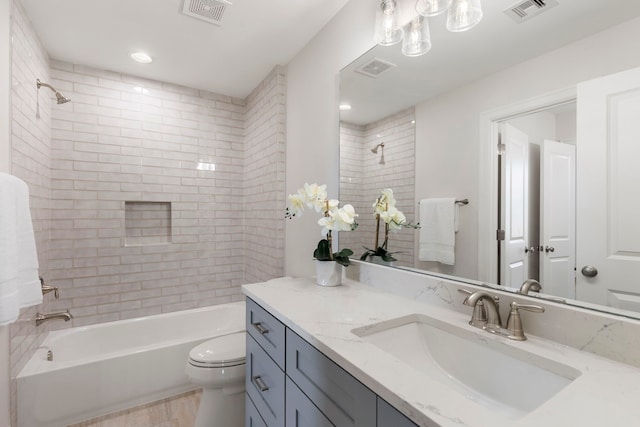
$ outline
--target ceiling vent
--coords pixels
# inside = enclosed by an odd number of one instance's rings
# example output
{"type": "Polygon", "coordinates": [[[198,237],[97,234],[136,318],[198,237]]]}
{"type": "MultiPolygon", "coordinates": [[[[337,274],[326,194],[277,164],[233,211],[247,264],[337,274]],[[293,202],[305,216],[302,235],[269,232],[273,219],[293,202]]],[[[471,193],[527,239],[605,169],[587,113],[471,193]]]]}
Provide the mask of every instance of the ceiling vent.
{"type": "Polygon", "coordinates": [[[357,72],[373,78],[376,78],[385,73],[396,67],[396,65],[387,61],[377,58],[373,58],[373,59],[354,70],[357,72]]]}
{"type": "Polygon", "coordinates": [[[558,5],[558,0],[523,0],[503,11],[506,14],[518,23],[524,22],[558,5]]]}
{"type": "Polygon", "coordinates": [[[221,25],[223,15],[227,7],[232,3],[227,0],[183,0],[182,14],[189,16],[217,25],[221,25]]]}

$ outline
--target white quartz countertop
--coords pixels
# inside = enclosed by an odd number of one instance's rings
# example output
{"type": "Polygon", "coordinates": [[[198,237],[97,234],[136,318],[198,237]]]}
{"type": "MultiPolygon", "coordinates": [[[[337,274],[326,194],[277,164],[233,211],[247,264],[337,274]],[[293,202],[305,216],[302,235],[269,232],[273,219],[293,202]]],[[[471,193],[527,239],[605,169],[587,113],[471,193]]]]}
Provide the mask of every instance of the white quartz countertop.
{"type": "MultiPolygon", "coordinates": [[[[523,416],[508,418],[484,406],[409,366],[395,357],[352,333],[353,329],[411,314],[422,314],[472,330],[479,331],[467,324],[470,316],[384,292],[354,281],[348,281],[337,287],[318,287],[313,278],[282,278],[243,286],[243,292],[372,390],[420,426],[472,426],[476,427],[505,426],[549,427],[554,426],[640,426],[640,369],[530,335],[528,340],[519,342],[486,333],[486,340],[499,340],[543,358],[552,360],[580,371],[580,376],[545,403],[523,416]]],[[[501,366],[487,366],[487,369],[499,370],[501,366]]],[[[473,357],[473,354],[460,354],[461,358],[473,357]]]]}

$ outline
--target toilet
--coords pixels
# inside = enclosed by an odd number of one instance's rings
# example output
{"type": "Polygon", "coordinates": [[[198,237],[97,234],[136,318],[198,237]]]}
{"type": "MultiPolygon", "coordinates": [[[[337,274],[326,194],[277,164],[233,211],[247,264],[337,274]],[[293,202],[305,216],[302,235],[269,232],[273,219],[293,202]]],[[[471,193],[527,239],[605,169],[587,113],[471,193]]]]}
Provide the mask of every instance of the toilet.
{"type": "Polygon", "coordinates": [[[244,330],[243,332],[217,337],[194,347],[190,352],[184,371],[192,383],[202,387],[202,393],[196,420],[195,427],[244,427],[245,403],[245,379],[246,337],[244,330]]]}

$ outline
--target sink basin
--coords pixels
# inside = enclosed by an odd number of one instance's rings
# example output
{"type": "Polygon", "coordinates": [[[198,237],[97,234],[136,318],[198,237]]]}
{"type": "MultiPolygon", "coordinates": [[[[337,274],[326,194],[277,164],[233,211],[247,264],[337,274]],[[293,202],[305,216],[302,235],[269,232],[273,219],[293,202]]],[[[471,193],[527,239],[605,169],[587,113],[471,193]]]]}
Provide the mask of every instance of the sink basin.
{"type": "Polygon", "coordinates": [[[454,325],[424,315],[414,314],[354,329],[353,333],[469,399],[511,419],[519,418],[534,410],[562,390],[581,374],[578,370],[506,343],[482,330],[474,331],[454,325]]]}

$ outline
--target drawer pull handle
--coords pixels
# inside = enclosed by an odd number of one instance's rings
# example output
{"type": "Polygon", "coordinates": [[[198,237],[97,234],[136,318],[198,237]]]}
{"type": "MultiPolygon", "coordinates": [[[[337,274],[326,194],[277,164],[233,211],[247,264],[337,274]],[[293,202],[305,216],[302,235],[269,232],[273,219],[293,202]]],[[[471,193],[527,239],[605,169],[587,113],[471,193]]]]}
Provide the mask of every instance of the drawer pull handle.
{"type": "Polygon", "coordinates": [[[259,391],[263,392],[269,390],[268,386],[265,383],[262,379],[261,376],[253,376],[252,379],[253,382],[259,390],[259,391]]]}
{"type": "Polygon", "coordinates": [[[256,330],[258,330],[259,333],[263,335],[269,332],[269,330],[263,326],[261,326],[263,325],[259,322],[255,323],[252,323],[252,324],[256,330]]]}

